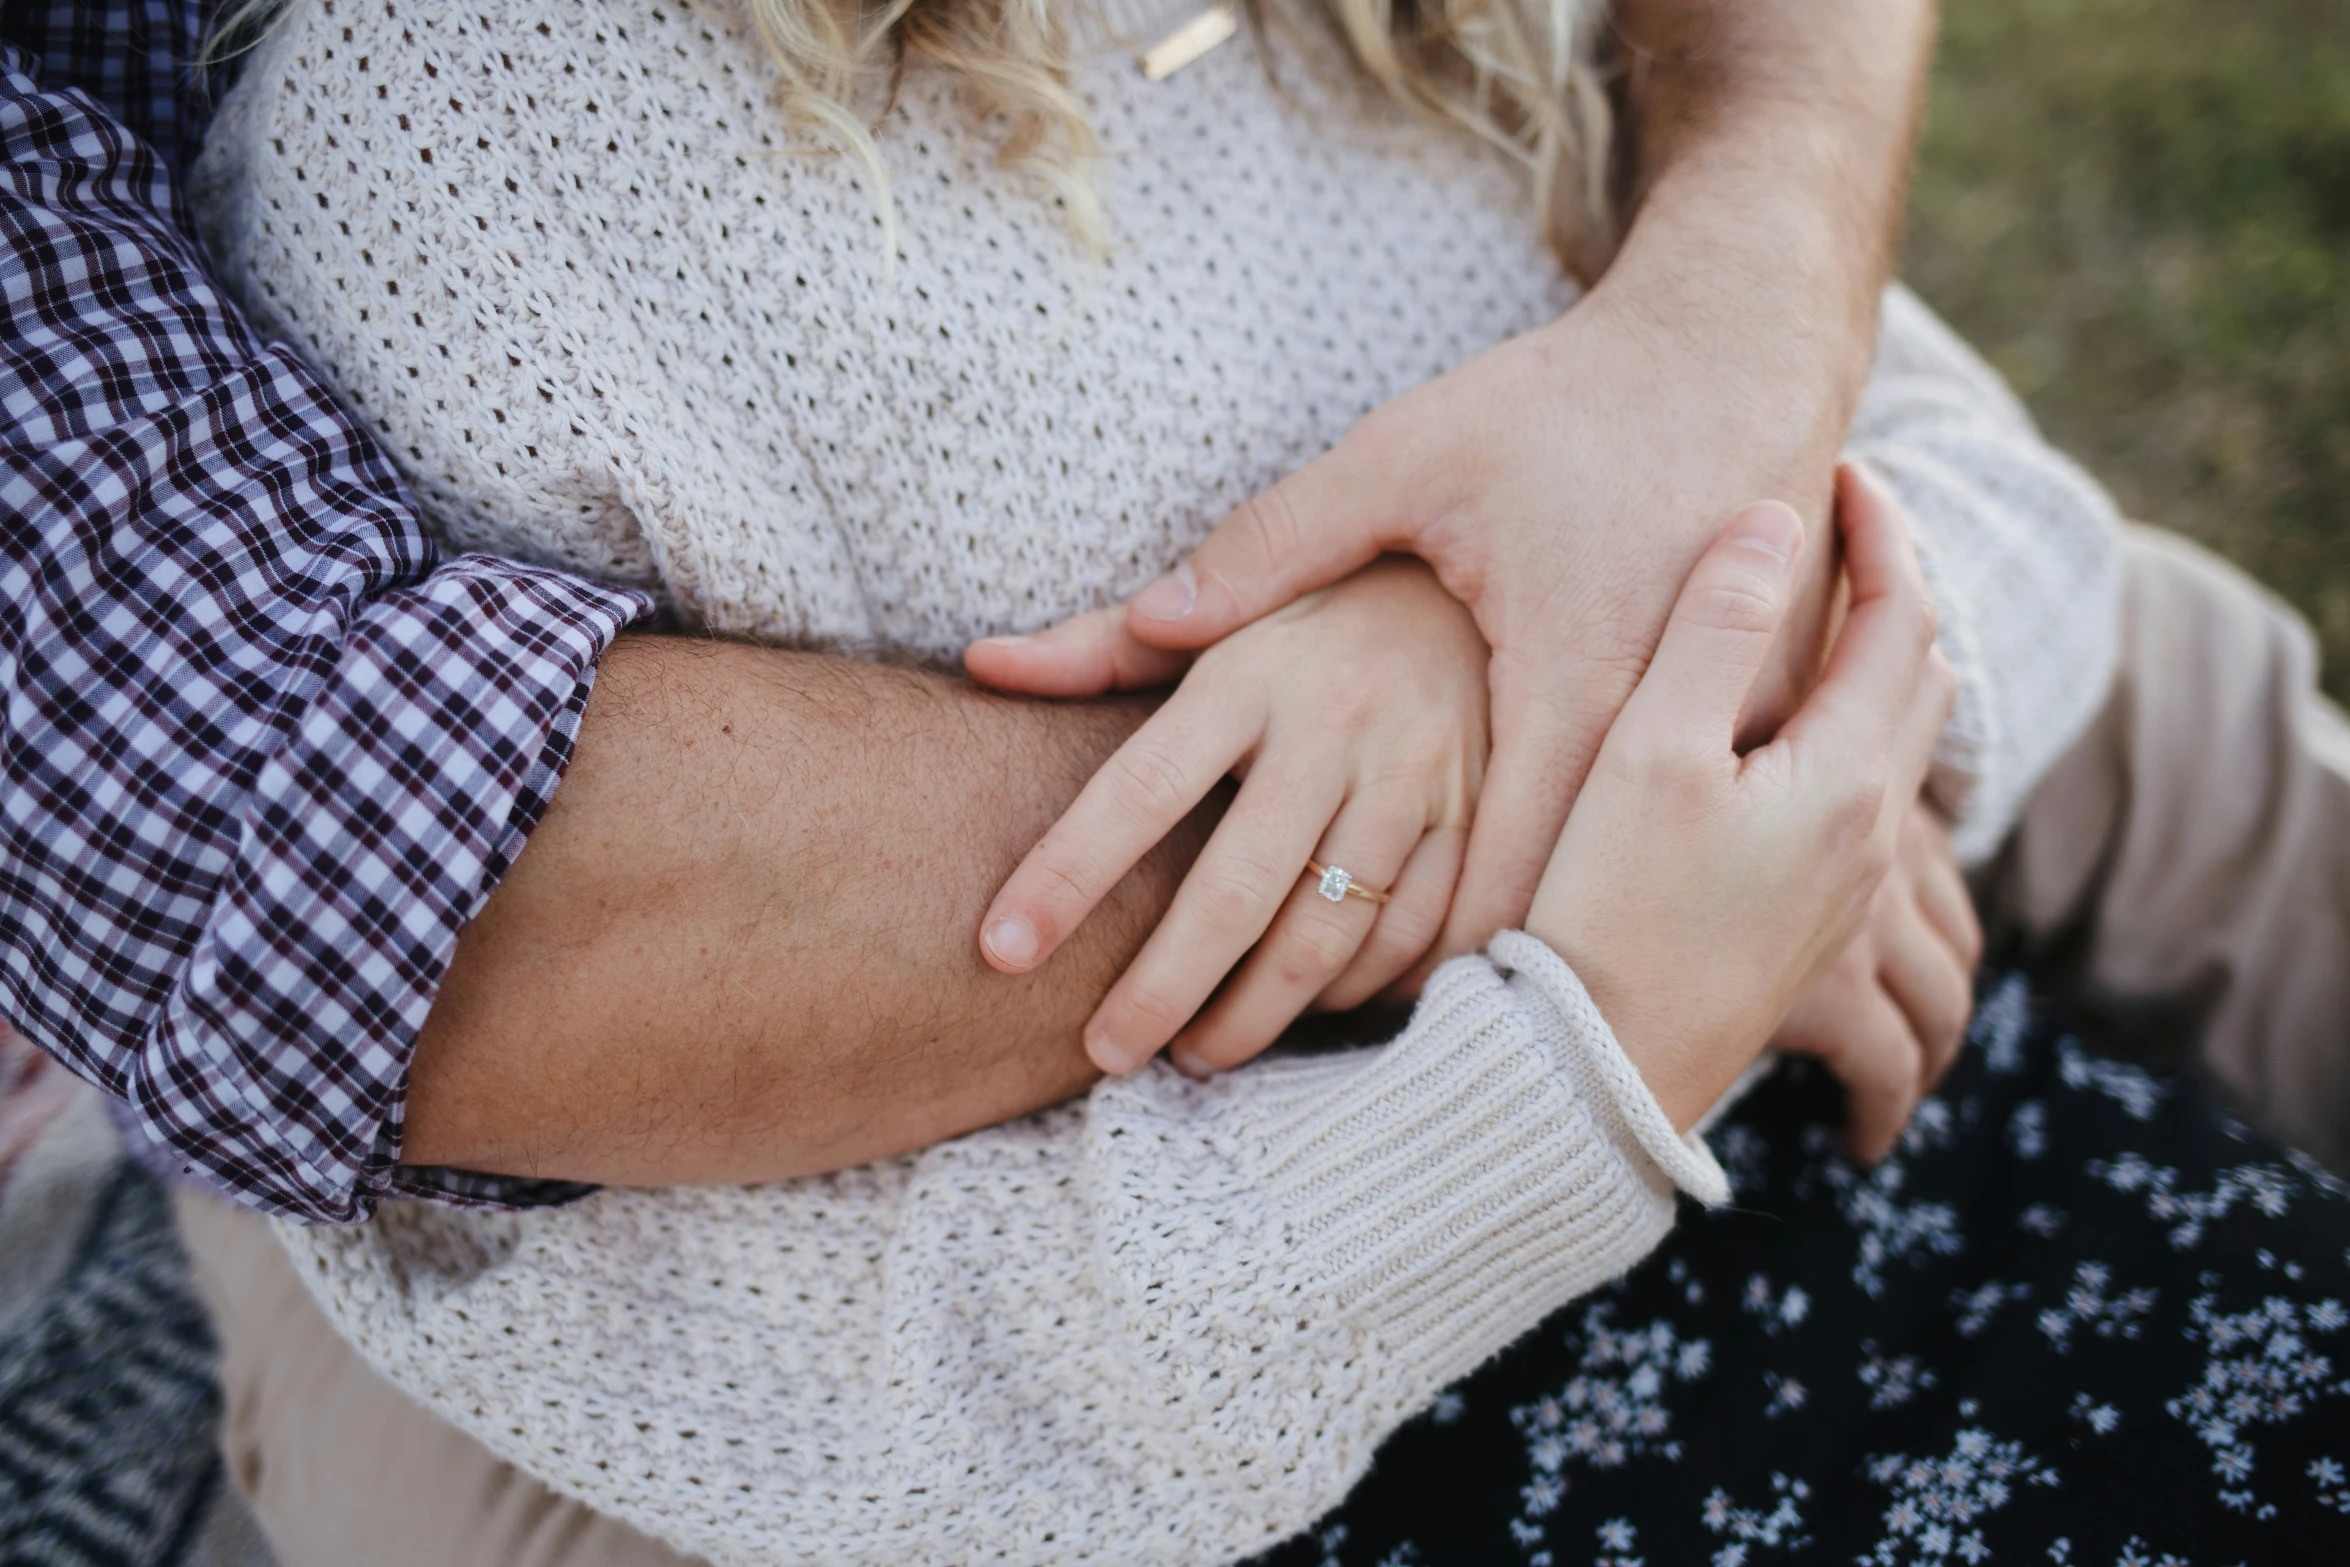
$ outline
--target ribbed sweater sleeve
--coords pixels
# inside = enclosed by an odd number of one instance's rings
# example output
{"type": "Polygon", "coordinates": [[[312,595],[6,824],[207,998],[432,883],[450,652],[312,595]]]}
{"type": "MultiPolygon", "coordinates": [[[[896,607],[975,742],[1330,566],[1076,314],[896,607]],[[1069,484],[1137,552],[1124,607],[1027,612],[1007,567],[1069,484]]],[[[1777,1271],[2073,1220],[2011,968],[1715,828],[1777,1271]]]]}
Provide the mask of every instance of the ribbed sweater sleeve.
{"type": "Polygon", "coordinates": [[[1342,1498],[1393,1426],[1563,1304],[1634,1266],[1671,1227],[1677,1186],[1714,1203],[1728,1188],[1702,1141],[1676,1135],[1572,972],[1536,940],[1511,933],[1437,973],[1405,1032],[1381,1048],[1280,1059],[1200,1085],[1160,1065],[1098,1090],[1084,1107],[981,1133],[894,1167],[740,1192],[693,1193],[694,1206],[767,1208],[767,1225],[680,1223],[676,1204],[615,1191],[573,1210],[501,1220],[497,1239],[431,1210],[390,1216],[372,1232],[288,1230],[288,1242],[336,1324],[399,1383],[501,1454],[570,1492],[712,1562],[1228,1560],[1292,1534],[1342,1498]],[[661,1430],[634,1425],[646,1388],[660,1389],[661,1430]],[[693,1236],[732,1236],[724,1259],[694,1253],[693,1236]],[[667,1276],[648,1285],[638,1265],[658,1255],[667,1276]],[[773,1237],[764,1256],[740,1249],[752,1234],[773,1237]]]}
{"type": "Polygon", "coordinates": [[[1959,858],[1970,866],[1989,858],[2015,824],[2027,794],[2103,706],[2117,657],[2122,555],[2121,521],[2111,499],[2079,466],[2044,442],[2025,409],[1994,372],[1913,294],[1897,285],[1885,297],[1879,352],[1846,451],[1880,476],[1907,512],[1923,571],[1942,617],[1938,642],[1960,679],[1957,704],[1937,748],[1930,791],[1953,818],[1959,858]]]}

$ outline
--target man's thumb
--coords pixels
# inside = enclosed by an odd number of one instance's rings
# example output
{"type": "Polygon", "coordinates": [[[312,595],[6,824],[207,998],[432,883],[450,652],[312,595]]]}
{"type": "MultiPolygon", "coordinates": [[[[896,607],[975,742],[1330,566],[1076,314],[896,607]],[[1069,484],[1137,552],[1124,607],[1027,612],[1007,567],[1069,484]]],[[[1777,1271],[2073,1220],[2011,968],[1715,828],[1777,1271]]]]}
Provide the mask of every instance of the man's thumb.
{"type": "Polygon", "coordinates": [[[1806,530],[1796,513],[1785,504],[1768,500],[1743,509],[1693,567],[1684,584],[1658,648],[1620,722],[1730,749],[1738,717],[1779,633],[1794,587],[1806,530]]]}
{"type": "Polygon", "coordinates": [[[1344,443],[1233,510],[1185,562],[1138,593],[1126,606],[1130,633],[1141,642],[1168,649],[1201,649],[1305,594],[1338,581],[1388,549],[1409,550],[1413,542],[1385,525],[1393,498],[1377,496],[1361,471],[1364,459],[1351,443],[1344,443]]]}

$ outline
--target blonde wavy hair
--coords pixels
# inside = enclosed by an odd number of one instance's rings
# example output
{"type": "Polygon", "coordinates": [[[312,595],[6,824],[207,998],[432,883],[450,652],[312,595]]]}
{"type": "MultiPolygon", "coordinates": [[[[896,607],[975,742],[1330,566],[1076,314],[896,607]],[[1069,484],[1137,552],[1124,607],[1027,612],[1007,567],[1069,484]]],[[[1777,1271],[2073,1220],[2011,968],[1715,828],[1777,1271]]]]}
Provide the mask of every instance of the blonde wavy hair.
{"type": "MultiPolygon", "coordinates": [[[[1606,0],[1236,0],[1259,31],[1317,30],[1336,35],[1364,77],[1410,111],[1477,136],[1508,153],[1525,170],[1536,223],[1569,271],[1588,282],[1614,248],[1611,114],[1601,25],[1606,0]]],[[[940,66],[969,84],[981,113],[1000,117],[1006,128],[998,150],[1001,163],[1036,177],[1060,200],[1077,238],[1098,251],[1109,243],[1091,174],[1101,149],[1070,84],[1071,45],[1060,8],[1048,0],[702,0],[744,9],[786,78],[788,112],[857,160],[887,193],[887,172],[866,120],[852,108],[857,85],[884,64],[894,73],[909,58],[940,66]]]]}
{"type": "MultiPolygon", "coordinates": [[[[1465,130],[1509,154],[1525,171],[1536,224],[1571,274],[1587,282],[1603,267],[1616,239],[1610,103],[1601,25],[1608,0],[1234,0],[1260,32],[1299,29],[1334,34],[1366,80],[1417,115],[1465,130]]],[[[998,161],[1039,180],[1061,202],[1076,238],[1099,253],[1110,243],[1092,176],[1101,148],[1069,81],[1073,61],[1070,35],[1055,0],[689,0],[693,4],[745,14],[784,77],[785,109],[795,126],[851,157],[870,176],[888,222],[891,183],[859,91],[883,74],[893,88],[908,59],[931,63],[959,77],[976,97],[976,109],[1003,122],[998,161]]],[[[252,42],[286,0],[243,0],[227,9],[207,48],[215,56],[252,42]]]]}

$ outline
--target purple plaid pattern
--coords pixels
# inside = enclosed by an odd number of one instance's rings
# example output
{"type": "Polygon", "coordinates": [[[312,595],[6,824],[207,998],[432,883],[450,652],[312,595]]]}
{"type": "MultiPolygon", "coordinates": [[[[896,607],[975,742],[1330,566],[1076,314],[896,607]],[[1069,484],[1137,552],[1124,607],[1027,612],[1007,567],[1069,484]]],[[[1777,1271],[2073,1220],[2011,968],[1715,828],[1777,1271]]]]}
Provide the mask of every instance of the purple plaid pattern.
{"type": "Polygon", "coordinates": [[[514,858],[567,762],[598,657],[621,627],[649,610],[643,596],[484,556],[440,560],[402,484],[372,441],[291,354],[259,342],[210,281],[163,155],[192,155],[202,110],[186,55],[204,20],[198,4],[10,7],[0,73],[0,757],[0,997],[19,1030],[117,1099],[160,1157],[259,1208],[314,1221],[361,1220],[386,1192],[515,1205],[568,1199],[582,1187],[397,1167],[409,1055],[462,927],[514,858]]]}

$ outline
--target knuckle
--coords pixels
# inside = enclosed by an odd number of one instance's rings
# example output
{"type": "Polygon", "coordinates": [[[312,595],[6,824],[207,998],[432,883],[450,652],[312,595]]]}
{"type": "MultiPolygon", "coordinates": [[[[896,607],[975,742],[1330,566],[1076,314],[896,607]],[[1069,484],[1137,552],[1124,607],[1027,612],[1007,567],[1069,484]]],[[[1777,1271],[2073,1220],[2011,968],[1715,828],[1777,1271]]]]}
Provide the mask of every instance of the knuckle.
{"type": "MultiPolygon", "coordinates": [[[[1169,1037],[1188,1020],[1194,1010],[1193,1005],[1180,999],[1157,983],[1147,981],[1133,986],[1123,998],[1123,1009],[1131,1017],[1144,1025],[1144,1031],[1155,1041],[1169,1037]]],[[[1131,1031],[1113,1028],[1113,1033],[1123,1035],[1131,1031]]]]}
{"type": "Polygon", "coordinates": [[[1885,832],[1880,831],[1885,785],[1874,769],[1862,768],[1833,786],[1825,806],[1822,825],[1828,853],[1836,860],[1865,871],[1871,885],[1883,877],[1892,860],[1892,847],[1885,832]]]}
{"type": "Polygon", "coordinates": [[[1282,562],[1293,557],[1303,524],[1294,503],[1279,485],[1244,501],[1232,516],[1237,535],[1255,556],[1253,566],[1268,574],[1282,562]]]}
{"type": "Polygon", "coordinates": [[[1058,856],[1039,859],[1033,871],[1039,880],[1037,891],[1043,905],[1054,910],[1091,908],[1098,899],[1099,891],[1082,869],[1058,856]]]}
{"type": "Polygon", "coordinates": [[[1248,861],[1234,860],[1194,871],[1194,885],[1188,888],[1203,915],[1217,928],[1260,928],[1269,903],[1266,868],[1248,861]]]}
{"type": "Polygon", "coordinates": [[[1322,984],[1346,965],[1360,945],[1360,936],[1331,915],[1308,909],[1286,923],[1274,955],[1277,976],[1289,986],[1322,984]]]}
{"type": "Polygon", "coordinates": [[[1924,697],[1947,714],[1955,702],[1959,691],[1959,682],[1954,668],[1937,646],[1928,658],[1924,681],[1924,697]]]}
{"type": "Polygon", "coordinates": [[[1625,725],[1609,737],[1607,752],[1611,768],[1621,769],[1623,777],[1643,793],[1674,804],[1684,804],[1707,780],[1705,771],[1679,734],[1665,734],[1652,727],[1625,725]]]}
{"type": "Polygon", "coordinates": [[[1425,907],[1391,904],[1384,909],[1366,945],[1382,966],[1407,964],[1434,948],[1441,933],[1446,905],[1435,904],[1425,907]]]}
{"type": "Polygon", "coordinates": [[[1695,622],[1716,630],[1757,635],[1775,635],[1781,610],[1775,588],[1742,569],[1727,569],[1693,585],[1683,607],[1695,622]]]}
{"type": "Polygon", "coordinates": [[[1912,589],[1917,608],[1915,629],[1918,636],[1921,655],[1935,644],[1941,625],[1941,612],[1932,595],[1920,584],[1912,589]]]}
{"type": "Polygon", "coordinates": [[[1157,821],[1181,817],[1192,798],[1192,773],[1185,761],[1167,750],[1163,742],[1138,736],[1136,742],[1120,749],[1114,756],[1119,799],[1127,811],[1138,820],[1157,821]]]}

